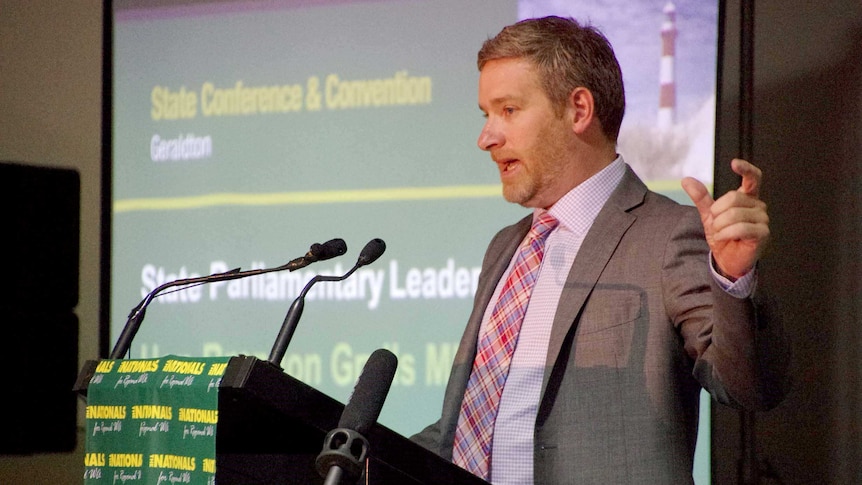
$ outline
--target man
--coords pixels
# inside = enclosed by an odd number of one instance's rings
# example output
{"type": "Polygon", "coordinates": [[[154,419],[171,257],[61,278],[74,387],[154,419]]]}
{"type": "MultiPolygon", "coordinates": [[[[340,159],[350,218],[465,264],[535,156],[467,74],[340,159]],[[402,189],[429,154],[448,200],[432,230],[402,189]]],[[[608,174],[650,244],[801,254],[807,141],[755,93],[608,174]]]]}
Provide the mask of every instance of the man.
{"type": "Polygon", "coordinates": [[[440,419],[412,439],[495,484],[619,483],[690,483],[697,428],[699,390],[704,387],[721,403],[759,409],[775,405],[784,394],[783,346],[778,325],[758,320],[752,297],[756,262],[769,235],[766,205],[757,198],[762,172],[744,160],[733,160],[732,169],[743,178],[741,187],[714,202],[702,183],[688,178],[681,183],[697,208],[682,206],[648,190],[616,152],[616,141],[625,108],[621,71],[609,43],[599,32],[569,19],[551,17],[515,23],[484,44],[478,55],[480,107],[487,119],[477,143],[497,164],[506,200],[534,209],[533,214],[498,233],[487,249],[472,313],[454,361],[440,419]]]}

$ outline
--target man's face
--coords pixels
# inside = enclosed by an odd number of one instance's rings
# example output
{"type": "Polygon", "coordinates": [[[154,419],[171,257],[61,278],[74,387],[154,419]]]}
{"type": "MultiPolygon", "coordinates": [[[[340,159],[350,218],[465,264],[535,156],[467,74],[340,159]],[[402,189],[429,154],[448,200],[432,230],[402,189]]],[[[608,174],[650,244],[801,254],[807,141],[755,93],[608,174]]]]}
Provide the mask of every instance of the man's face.
{"type": "Polygon", "coordinates": [[[572,188],[566,173],[572,158],[572,142],[573,134],[570,123],[569,111],[561,118],[557,116],[549,99],[541,87],[535,70],[528,61],[511,58],[490,61],[484,65],[479,78],[479,105],[487,120],[477,141],[478,147],[489,152],[499,168],[504,198],[508,201],[528,207],[549,207],[572,188]]]}

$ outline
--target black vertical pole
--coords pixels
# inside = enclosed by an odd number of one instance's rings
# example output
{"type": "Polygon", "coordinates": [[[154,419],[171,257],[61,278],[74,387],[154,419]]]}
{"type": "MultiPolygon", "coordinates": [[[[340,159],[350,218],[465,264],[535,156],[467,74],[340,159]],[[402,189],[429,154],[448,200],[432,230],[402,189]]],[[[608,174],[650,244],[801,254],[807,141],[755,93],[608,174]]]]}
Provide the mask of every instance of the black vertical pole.
{"type": "Polygon", "coordinates": [[[101,134],[101,210],[100,214],[101,224],[100,247],[99,332],[98,355],[103,358],[108,356],[111,338],[110,331],[111,300],[110,296],[112,251],[111,244],[113,198],[112,193],[112,169],[113,77],[113,0],[103,0],[102,15],[103,34],[102,39],[102,99],[101,134]]]}
{"type": "MultiPolygon", "coordinates": [[[[739,92],[739,138],[738,157],[752,162],[753,141],[754,49],[754,0],[740,0],[740,57],[739,92]]],[[[740,460],[738,466],[738,483],[742,485],[758,485],[760,481],[760,473],[756,447],[756,419],[754,411],[741,410],[740,415],[740,460]]]]}
{"type": "Polygon", "coordinates": [[[753,81],[754,73],[754,0],[740,0],[740,42],[739,117],[739,157],[750,161],[752,154],[753,108],[754,85],[753,81]]]}

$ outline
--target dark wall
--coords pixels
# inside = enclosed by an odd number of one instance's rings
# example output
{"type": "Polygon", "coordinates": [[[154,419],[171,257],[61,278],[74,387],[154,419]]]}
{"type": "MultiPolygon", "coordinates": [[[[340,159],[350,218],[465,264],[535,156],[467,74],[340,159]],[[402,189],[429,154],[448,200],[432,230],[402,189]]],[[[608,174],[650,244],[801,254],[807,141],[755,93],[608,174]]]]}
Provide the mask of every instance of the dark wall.
{"type": "MultiPolygon", "coordinates": [[[[99,249],[101,160],[100,155],[102,0],[0,0],[0,160],[49,167],[71,169],[80,174],[80,234],[78,255],[79,267],[76,315],[77,322],[56,321],[61,327],[57,332],[43,331],[40,335],[54,335],[56,343],[69,344],[74,377],[83,361],[98,357],[98,309],[100,253],[99,249]],[[77,323],[81,333],[74,332],[77,323]]],[[[14,445],[34,451],[30,455],[0,454],[0,484],[82,484],[84,451],[83,406],[77,398],[70,404],[77,406],[76,447],[74,452],[60,452],[70,443],[64,438],[43,433],[41,426],[44,421],[29,419],[30,412],[51,413],[8,397],[16,395],[15,386],[24,382],[13,378],[22,372],[32,372],[44,378],[60,375],[67,364],[57,359],[39,359],[38,350],[21,342],[34,339],[30,334],[12,336],[5,325],[2,341],[8,379],[0,393],[7,406],[13,406],[16,422],[7,424],[0,432],[8,444],[17,426],[26,428],[32,443],[22,440],[14,441],[14,445]],[[57,452],[46,453],[45,445],[50,443],[57,452]]],[[[37,336],[45,327],[28,319],[25,330],[16,322],[8,324],[37,336]]],[[[4,269],[9,270],[10,258],[21,256],[4,254],[4,269]]],[[[62,377],[39,390],[46,391],[67,378],[62,377]]],[[[57,398],[44,404],[49,406],[59,404],[57,398]]],[[[9,238],[8,233],[0,231],[0,237],[9,238]]],[[[0,186],[8,179],[0,176],[0,186]]],[[[61,352],[50,352],[57,358],[61,352]]]]}
{"type": "MultiPolygon", "coordinates": [[[[859,430],[862,419],[860,375],[860,268],[862,216],[859,200],[862,135],[862,4],[856,0],[821,2],[794,0],[756,3],[755,10],[753,161],[765,171],[763,197],[769,205],[772,241],[763,260],[758,289],[777,299],[794,350],[794,390],[776,410],[755,415],[757,444],[762,483],[862,483],[862,441],[859,430]]],[[[728,33],[719,145],[719,163],[724,163],[737,154],[736,122],[738,51],[739,0],[728,1],[728,33]]],[[[721,407],[715,411],[713,435],[715,484],[736,483],[740,447],[740,419],[736,411],[721,407]]],[[[724,171],[716,180],[717,191],[736,187],[737,182],[724,171]]]]}

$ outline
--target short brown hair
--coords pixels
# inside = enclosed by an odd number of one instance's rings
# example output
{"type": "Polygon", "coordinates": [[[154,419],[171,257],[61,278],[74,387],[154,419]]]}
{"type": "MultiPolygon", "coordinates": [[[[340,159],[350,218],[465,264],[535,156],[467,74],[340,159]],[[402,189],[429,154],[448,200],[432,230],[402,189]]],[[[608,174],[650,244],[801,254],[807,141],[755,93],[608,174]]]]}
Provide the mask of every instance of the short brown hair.
{"type": "Polygon", "coordinates": [[[506,58],[522,58],[529,61],[536,67],[543,88],[561,115],[571,91],[578,87],[586,87],[594,97],[596,115],[607,138],[616,142],[625,109],[625,97],[621,70],[610,43],[604,35],[594,27],[580,24],[573,18],[550,17],[524,20],[504,28],[498,35],[485,41],[478,54],[477,64],[480,71],[488,61],[506,58]]]}

